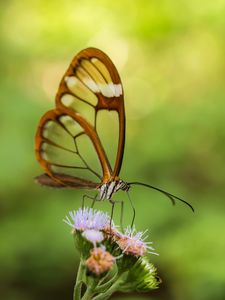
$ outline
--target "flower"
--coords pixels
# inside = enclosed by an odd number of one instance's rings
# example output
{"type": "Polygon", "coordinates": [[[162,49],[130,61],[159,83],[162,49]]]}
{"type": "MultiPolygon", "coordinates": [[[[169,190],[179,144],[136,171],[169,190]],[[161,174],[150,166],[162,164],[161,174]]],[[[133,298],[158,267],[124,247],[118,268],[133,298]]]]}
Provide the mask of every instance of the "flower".
{"type": "Polygon", "coordinates": [[[155,250],[148,244],[152,243],[145,241],[147,237],[146,232],[138,232],[134,227],[127,227],[124,233],[120,232],[117,226],[114,225],[108,214],[101,211],[97,211],[90,208],[82,208],[70,212],[63,221],[73,229],[73,235],[75,247],[79,251],[80,263],[78,270],[77,280],[74,291],[76,299],[83,297],[88,299],[92,296],[97,299],[108,299],[115,291],[130,292],[134,291],[145,292],[157,288],[160,282],[155,268],[149,261],[146,255],[150,250],[155,250]]]}
{"type": "Polygon", "coordinates": [[[126,254],[128,255],[132,255],[136,257],[144,256],[147,252],[158,255],[157,254],[157,253],[149,251],[149,250],[153,250],[155,249],[148,245],[153,243],[151,242],[144,242],[147,237],[146,235],[144,238],[146,231],[142,232],[137,232],[135,228],[127,227],[126,231],[125,229],[125,234],[121,235],[121,237],[116,240],[116,242],[121,250],[126,254]]]}
{"type": "Polygon", "coordinates": [[[83,231],[82,235],[85,239],[89,241],[96,247],[96,243],[99,243],[103,241],[104,240],[104,236],[102,232],[97,230],[92,229],[88,229],[83,231]]]}
{"type": "Polygon", "coordinates": [[[114,263],[115,259],[108,251],[106,251],[104,247],[99,247],[91,250],[91,254],[89,258],[86,260],[85,264],[89,271],[97,275],[99,275],[111,269],[114,263]]]}
{"type": "Polygon", "coordinates": [[[88,229],[101,230],[110,225],[110,219],[107,213],[106,213],[99,211],[94,210],[91,208],[81,208],[78,210],[69,212],[69,218],[67,215],[66,217],[63,221],[74,229],[76,230],[83,231],[88,229]]]}

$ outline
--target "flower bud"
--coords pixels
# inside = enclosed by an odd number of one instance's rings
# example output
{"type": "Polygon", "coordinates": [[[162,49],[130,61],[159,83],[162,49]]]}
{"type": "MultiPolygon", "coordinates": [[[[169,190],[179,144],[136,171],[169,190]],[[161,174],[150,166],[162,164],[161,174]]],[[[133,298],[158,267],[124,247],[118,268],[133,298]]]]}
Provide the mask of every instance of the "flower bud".
{"type": "Polygon", "coordinates": [[[111,269],[114,263],[115,259],[109,252],[104,249],[104,247],[98,247],[100,248],[95,248],[91,250],[91,254],[89,258],[87,259],[85,263],[88,270],[94,274],[96,275],[100,275],[105,272],[111,269]]]}

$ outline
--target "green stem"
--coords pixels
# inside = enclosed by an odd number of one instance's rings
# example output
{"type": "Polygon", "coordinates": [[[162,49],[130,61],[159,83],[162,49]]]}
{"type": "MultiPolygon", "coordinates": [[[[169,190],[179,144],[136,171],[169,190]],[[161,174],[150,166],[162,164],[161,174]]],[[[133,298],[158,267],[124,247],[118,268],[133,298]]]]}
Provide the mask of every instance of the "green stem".
{"type": "Polygon", "coordinates": [[[79,266],[77,274],[76,282],[74,287],[73,300],[80,300],[81,298],[81,291],[83,275],[85,270],[85,267],[82,260],[81,259],[79,266]]]}
{"type": "Polygon", "coordinates": [[[107,280],[115,276],[115,274],[116,276],[118,271],[116,269],[116,272],[113,268],[111,269],[110,269],[106,275],[101,279],[100,280],[98,284],[98,286],[99,286],[105,283],[106,281],[107,283],[107,280]]]}
{"type": "Polygon", "coordinates": [[[123,281],[123,279],[121,279],[121,278],[123,274],[121,274],[121,275],[117,277],[115,281],[107,291],[102,293],[98,295],[91,299],[94,300],[105,300],[109,299],[110,296],[115,292],[116,292],[123,281]]]}
{"type": "Polygon", "coordinates": [[[83,294],[82,300],[91,300],[93,295],[96,293],[95,290],[96,284],[97,284],[95,280],[93,280],[87,287],[87,291],[86,289],[84,296],[83,294]]]}
{"type": "Polygon", "coordinates": [[[91,288],[87,288],[87,289],[83,297],[82,296],[82,300],[91,300],[93,295],[93,290],[91,288]]]}
{"type": "Polygon", "coordinates": [[[98,293],[103,293],[106,289],[110,288],[111,285],[115,283],[113,282],[115,282],[117,278],[117,274],[116,274],[106,282],[102,284],[98,284],[98,285],[95,290],[98,293]]]}

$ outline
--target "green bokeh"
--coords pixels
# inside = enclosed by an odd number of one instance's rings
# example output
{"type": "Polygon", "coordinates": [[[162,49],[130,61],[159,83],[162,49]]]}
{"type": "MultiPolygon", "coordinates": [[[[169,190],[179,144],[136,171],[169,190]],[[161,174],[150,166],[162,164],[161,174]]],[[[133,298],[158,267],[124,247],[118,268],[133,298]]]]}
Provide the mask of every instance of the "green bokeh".
{"type": "MultiPolygon", "coordinates": [[[[34,157],[34,136],[39,119],[44,112],[53,107],[54,99],[58,84],[72,57],[80,50],[88,46],[97,47],[108,53],[118,68],[124,85],[127,120],[127,133],[125,154],[121,177],[125,180],[138,180],[164,188],[190,201],[197,212],[193,215],[187,207],[179,203],[175,208],[158,193],[138,187],[132,188],[131,195],[137,211],[136,226],[140,231],[149,228],[151,240],[160,256],[152,258],[163,281],[161,288],[148,295],[115,295],[114,299],[126,299],[221,300],[225,298],[225,262],[224,257],[225,199],[225,82],[225,2],[220,0],[210,0],[114,1],[88,1],[82,0],[52,1],[36,0],[28,1],[11,0],[0,3],[0,52],[0,86],[1,92],[0,145],[1,171],[0,175],[1,221],[0,237],[1,285],[0,295],[3,300],[71,299],[74,280],[79,257],[74,248],[69,228],[61,221],[69,211],[78,208],[83,193],[78,191],[58,191],[36,186],[32,178],[41,172],[40,168],[34,157]]],[[[131,212],[127,203],[125,221],[129,222],[131,212]]],[[[108,203],[100,203],[98,208],[111,209],[108,203]]]]}

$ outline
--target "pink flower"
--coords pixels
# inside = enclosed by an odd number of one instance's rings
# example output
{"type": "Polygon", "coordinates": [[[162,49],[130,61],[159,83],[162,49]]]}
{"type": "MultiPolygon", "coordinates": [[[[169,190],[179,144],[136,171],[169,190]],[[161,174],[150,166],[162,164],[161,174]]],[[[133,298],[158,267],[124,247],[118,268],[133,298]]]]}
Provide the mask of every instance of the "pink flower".
{"type": "Polygon", "coordinates": [[[146,237],[148,236],[144,236],[146,232],[137,232],[135,228],[128,227],[125,231],[125,234],[121,235],[121,237],[116,240],[116,242],[121,250],[126,254],[128,255],[132,255],[138,257],[143,256],[148,253],[150,253],[158,255],[157,253],[149,251],[149,250],[153,250],[155,249],[148,245],[153,243],[151,242],[145,242],[146,237]]]}

